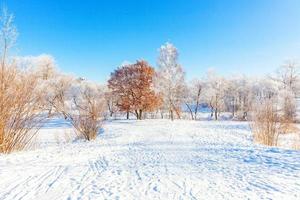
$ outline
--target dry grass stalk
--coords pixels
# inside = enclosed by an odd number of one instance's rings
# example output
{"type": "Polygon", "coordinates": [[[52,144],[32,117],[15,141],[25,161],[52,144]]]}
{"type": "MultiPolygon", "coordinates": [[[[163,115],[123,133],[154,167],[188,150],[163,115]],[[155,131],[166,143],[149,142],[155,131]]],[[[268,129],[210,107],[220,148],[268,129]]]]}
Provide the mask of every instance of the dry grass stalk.
{"type": "Polygon", "coordinates": [[[42,125],[43,119],[40,115],[41,107],[41,94],[38,88],[38,78],[30,72],[18,69],[14,64],[10,64],[10,66],[4,67],[0,70],[1,83],[0,102],[0,153],[9,153],[13,151],[25,149],[28,146],[41,125],[42,125]]]}

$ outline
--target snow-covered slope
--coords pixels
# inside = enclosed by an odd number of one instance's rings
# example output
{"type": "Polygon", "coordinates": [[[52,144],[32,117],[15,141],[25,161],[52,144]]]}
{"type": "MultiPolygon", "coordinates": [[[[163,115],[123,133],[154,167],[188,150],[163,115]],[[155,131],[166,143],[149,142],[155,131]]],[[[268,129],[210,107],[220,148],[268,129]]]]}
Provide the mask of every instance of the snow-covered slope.
{"type": "Polygon", "coordinates": [[[143,121],[113,121],[105,123],[103,131],[96,141],[92,142],[77,141],[66,143],[57,143],[59,137],[70,130],[69,125],[54,121],[40,131],[39,140],[40,146],[35,150],[8,155],[0,155],[0,199],[143,199],[263,199],[300,199],[300,152],[275,148],[269,148],[253,144],[250,132],[247,123],[237,122],[206,122],[155,120],[147,120],[143,121]]]}

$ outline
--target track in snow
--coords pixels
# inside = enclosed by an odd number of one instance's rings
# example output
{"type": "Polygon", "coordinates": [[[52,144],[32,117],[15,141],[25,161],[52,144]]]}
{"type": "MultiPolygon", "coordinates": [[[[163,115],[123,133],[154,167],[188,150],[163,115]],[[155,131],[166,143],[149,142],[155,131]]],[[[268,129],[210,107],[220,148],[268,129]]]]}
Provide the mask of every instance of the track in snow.
{"type": "Polygon", "coordinates": [[[280,199],[300,199],[300,152],[295,151],[259,146],[253,144],[247,123],[237,122],[202,122],[180,121],[171,122],[166,120],[146,120],[144,121],[110,121],[105,124],[103,133],[93,142],[78,141],[70,143],[56,144],[51,135],[60,134],[70,127],[63,124],[61,128],[57,122],[55,127],[43,129],[40,134],[42,148],[32,151],[16,153],[9,155],[0,155],[0,199],[248,199],[259,199],[263,198],[280,199]]]}

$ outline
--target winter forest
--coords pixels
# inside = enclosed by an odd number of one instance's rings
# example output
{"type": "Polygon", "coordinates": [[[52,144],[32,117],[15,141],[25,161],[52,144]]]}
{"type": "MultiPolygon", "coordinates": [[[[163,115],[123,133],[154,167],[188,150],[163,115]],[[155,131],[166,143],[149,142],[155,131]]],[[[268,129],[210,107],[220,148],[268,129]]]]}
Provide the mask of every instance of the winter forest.
{"type": "Polygon", "coordinates": [[[223,75],[213,68],[206,69],[203,76],[189,80],[180,59],[181,51],[171,42],[166,42],[157,47],[156,63],[152,65],[147,60],[138,58],[133,62],[126,62],[112,68],[107,81],[101,84],[78,76],[63,72],[52,55],[42,53],[36,56],[21,56],[15,53],[19,33],[15,23],[15,16],[7,9],[3,7],[0,20],[0,91],[0,199],[284,199],[300,199],[300,64],[295,60],[284,60],[276,66],[276,70],[254,76],[242,74],[223,75]]]}

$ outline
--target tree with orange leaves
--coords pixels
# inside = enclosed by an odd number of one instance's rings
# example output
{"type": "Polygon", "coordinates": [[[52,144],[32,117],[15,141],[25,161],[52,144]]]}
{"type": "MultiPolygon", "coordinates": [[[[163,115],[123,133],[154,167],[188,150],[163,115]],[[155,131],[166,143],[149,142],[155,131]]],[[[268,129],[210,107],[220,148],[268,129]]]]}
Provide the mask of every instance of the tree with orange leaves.
{"type": "Polygon", "coordinates": [[[120,67],[111,74],[111,77],[108,82],[108,86],[114,95],[118,96],[118,103],[117,105],[121,111],[127,112],[127,118],[129,118],[128,112],[132,112],[136,115],[137,119],[141,120],[144,112],[156,110],[155,109],[159,106],[161,102],[160,96],[156,94],[153,88],[153,78],[155,74],[155,71],[146,61],[142,60],[138,61],[134,64],[127,65],[120,67]]]}

